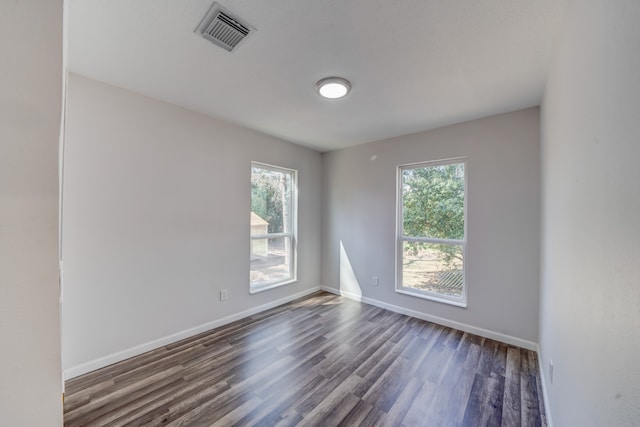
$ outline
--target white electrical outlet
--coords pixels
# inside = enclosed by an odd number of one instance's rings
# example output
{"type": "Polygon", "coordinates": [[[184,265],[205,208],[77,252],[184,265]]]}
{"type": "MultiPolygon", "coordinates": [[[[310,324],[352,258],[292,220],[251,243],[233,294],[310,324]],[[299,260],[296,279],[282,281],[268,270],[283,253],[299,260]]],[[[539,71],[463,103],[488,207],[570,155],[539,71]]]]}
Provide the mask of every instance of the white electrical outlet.
{"type": "Polygon", "coordinates": [[[228,300],[228,293],[227,289],[223,289],[221,290],[220,291],[220,301],[224,301],[228,300]]]}
{"type": "Polygon", "coordinates": [[[549,364],[548,373],[550,384],[553,384],[554,374],[554,368],[553,361],[551,360],[549,360],[549,364]]]}
{"type": "Polygon", "coordinates": [[[373,276],[371,282],[372,286],[378,286],[379,284],[379,278],[377,276],[373,276]]]}

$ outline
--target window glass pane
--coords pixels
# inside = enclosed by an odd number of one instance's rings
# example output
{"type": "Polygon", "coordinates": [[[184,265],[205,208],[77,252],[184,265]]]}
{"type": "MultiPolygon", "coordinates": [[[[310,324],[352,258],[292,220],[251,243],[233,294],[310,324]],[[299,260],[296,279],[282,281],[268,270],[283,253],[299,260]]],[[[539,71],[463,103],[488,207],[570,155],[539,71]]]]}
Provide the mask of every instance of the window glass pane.
{"type": "Polygon", "coordinates": [[[250,291],[260,291],[295,279],[295,245],[295,223],[296,171],[252,162],[251,175],[250,269],[250,291]]]}
{"type": "Polygon", "coordinates": [[[462,240],[464,236],[464,163],[459,164],[439,165],[406,169],[402,169],[402,197],[403,231],[404,236],[462,240]]]}
{"type": "Polygon", "coordinates": [[[287,236],[286,237],[255,239],[251,239],[250,277],[251,283],[271,283],[288,280],[292,278],[291,263],[291,257],[292,253],[291,246],[291,237],[287,236]]]}
{"type": "Polygon", "coordinates": [[[403,245],[402,270],[402,283],[403,287],[450,296],[461,298],[463,293],[463,256],[462,245],[454,244],[439,244],[411,242],[404,241],[403,245]]]}
{"type": "Polygon", "coordinates": [[[251,202],[252,219],[251,228],[252,235],[258,234],[275,233],[291,232],[292,194],[292,173],[283,171],[273,170],[253,166],[252,170],[251,189],[252,193],[251,202]]]}

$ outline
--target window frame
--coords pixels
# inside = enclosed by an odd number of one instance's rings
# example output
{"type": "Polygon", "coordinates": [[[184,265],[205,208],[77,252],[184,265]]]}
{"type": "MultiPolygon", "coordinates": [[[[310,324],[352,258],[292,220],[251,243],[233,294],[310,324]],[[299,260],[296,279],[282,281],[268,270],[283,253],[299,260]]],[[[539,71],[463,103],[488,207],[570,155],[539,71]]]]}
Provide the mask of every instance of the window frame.
{"type": "Polygon", "coordinates": [[[467,308],[467,292],[466,269],[467,259],[468,195],[468,157],[458,157],[445,159],[410,163],[398,165],[396,171],[396,272],[395,292],[411,296],[460,307],[467,308]],[[403,170],[443,166],[453,164],[463,164],[464,193],[463,197],[464,233],[463,240],[408,236],[403,235],[404,216],[403,207],[403,170]],[[455,297],[438,293],[421,290],[404,286],[402,282],[403,272],[403,244],[408,241],[426,243],[460,245],[463,257],[462,268],[462,297],[455,297]]]}
{"type": "MultiPolygon", "coordinates": [[[[251,161],[250,170],[250,183],[253,176],[253,167],[281,173],[291,174],[291,225],[291,232],[269,233],[258,235],[251,235],[251,227],[249,224],[249,258],[251,258],[251,249],[253,240],[278,238],[285,237],[290,239],[290,250],[289,277],[272,281],[268,281],[253,283],[249,277],[249,293],[253,294],[297,282],[297,241],[298,219],[298,171],[294,169],[284,167],[256,161],[251,161]]],[[[250,213],[251,211],[252,195],[250,190],[250,213]]],[[[251,274],[251,261],[249,261],[249,271],[251,274]]]]}

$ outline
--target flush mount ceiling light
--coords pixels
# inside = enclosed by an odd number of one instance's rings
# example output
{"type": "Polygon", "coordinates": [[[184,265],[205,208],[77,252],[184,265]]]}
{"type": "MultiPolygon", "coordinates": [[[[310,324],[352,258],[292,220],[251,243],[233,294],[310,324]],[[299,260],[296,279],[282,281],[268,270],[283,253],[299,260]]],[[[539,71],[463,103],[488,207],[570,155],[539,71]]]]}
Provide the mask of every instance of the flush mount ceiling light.
{"type": "Polygon", "coordinates": [[[341,98],[347,95],[351,89],[351,83],[347,80],[343,78],[337,77],[328,77],[321,80],[317,82],[315,86],[317,91],[322,97],[330,99],[336,99],[341,98]]]}

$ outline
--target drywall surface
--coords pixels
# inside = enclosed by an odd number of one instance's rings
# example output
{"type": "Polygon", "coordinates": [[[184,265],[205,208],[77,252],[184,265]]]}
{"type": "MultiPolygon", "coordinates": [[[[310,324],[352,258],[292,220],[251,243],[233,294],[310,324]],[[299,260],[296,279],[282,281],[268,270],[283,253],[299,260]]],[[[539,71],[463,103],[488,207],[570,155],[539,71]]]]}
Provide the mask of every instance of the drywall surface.
{"type": "Polygon", "coordinates": [[[539,109],[533,108],[416,134],[386,140],[324,154],[323,173],[324,186],[323,231],[323,285],[405,309],[419,312],[495,332],[531,342],[537,342],[539,257],[539,109]],[[468,198],[466,276],[468,307],[462,308],[402,294],[395,293],[396,169],[398,165],[467,156],[468,198]],[[372,286],[372,276],[379,277],[379,286],[372,286]]]}
{"type": "Polygon", "coordinates": [[[112,363],[114,355],[145,344],[317,287],[320,283],[320,233],[321,157],[319,153],[158,101],[72,74],[69,81],[63,212],[64,303],[63,308],[63,368],[78,373],[77,367],[99,359],[112,363]],[[299,196],[298,279],[296,283],[252,295],[249,294],[250,161],[258,161],[298,170],[299,196]],[[220,302],[220,289],[228,289],[228,301],[220,302]]]}
{"type": "Polygon", "coordinates": [[[62,48],[63,4],[59,1],[0,2],[0,137],[0,343],[0,426],[62,426],[58,265],[58,160],[62,99],[62,48]]]}
{"type": "Polygon", "coordinates": [[[568,10],[565,27],[552,63],[542,109],[542,251],[540,341],[544,377],[549,405],[547,409],[555,426],[640,426],[640,272],[640,166],[640,54],[640,3],[634,0],[575,1],[568,10]],[[547,370],[550,359],[554,364],[553,385],[547,370]]]}

